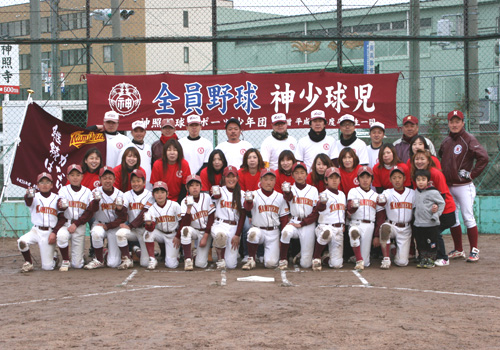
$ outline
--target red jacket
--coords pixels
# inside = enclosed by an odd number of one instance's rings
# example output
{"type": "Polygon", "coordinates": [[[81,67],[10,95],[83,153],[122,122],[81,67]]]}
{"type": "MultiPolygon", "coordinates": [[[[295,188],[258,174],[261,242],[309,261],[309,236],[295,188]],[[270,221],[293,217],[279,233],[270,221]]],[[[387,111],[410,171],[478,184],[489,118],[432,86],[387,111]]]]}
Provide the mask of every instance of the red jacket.
{"type": "Polygon", "coordinates": [[[474,136],[462,129],[461,131],[455,134],[450,132],[448,137],[442,143],[439,152],[441,159],[442,170],[448,185],[453,185],[466,184],[471,182],[471,180],[462,178],[457,173],[463,169],[470,172],[472,180],[479,176],[488,164],[489,160],[488,154],[474,136]],[[474,159],[476,162],[474,166],[474,159]]]}

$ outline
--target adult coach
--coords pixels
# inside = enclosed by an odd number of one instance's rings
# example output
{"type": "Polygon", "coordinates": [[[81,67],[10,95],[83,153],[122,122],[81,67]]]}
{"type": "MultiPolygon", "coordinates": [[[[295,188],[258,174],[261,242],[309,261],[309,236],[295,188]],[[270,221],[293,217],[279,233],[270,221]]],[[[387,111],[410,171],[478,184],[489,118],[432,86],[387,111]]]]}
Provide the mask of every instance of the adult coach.
{"type": "Polygon", "coordinates": [[[179,142],[182,146],[186,161],[189,163],[191,174],[195,175],[199,175],[202,169],[207,166],[209,157],[213,149],[212,143],[208,140],[200,136],[201,128],[202,130],[201,121],[201,116],[194,114],[187,117],[187,130],[189,135],[179,140],[179,142]]]}
{"type": "MultiPolygon", "coordinates": [[[[462,213],[463,220],[467,228],[467,233],[471,249],[467,261],[470,262],[475,262],[479,260],[478,238],[478,231],[473,211],[474,200],[476,193],[475,187],[472,180],[480,175],[487,165],[489,160],[487,153],[474,136],[464,130],[464,116],[462,112],[457,109],[448,113],[448,120],[449,134],[443,142],[439,150],[439,155],[441,158],[442,170],[451,193],[455,201],[459,206],[462,213]]],[[[448,254],[450,258],[466,257],[462,245],[462,232],[459,220],[458,207],[455,212],[456,220],[455,224],[450,230],[456,248],[448,254]]]]}
{"type": "Polygon", "coordinates": [[[369,165],[369,160],[367,148],[365,142],[357,138],[355,130],[355,117],[349,114],[345,114],[338,120],[340,131],[341,131],[340,138],[336,143],[334,153],[333,161],[338,167],[338,158],[339,154],[344,148],[349,147],[354,150],[359,159],[360,165],[369,165]]]}
{"type": "Polygon", "coordinates": [[[378,122],[374,122],[370,127],[370,131],[369,136],[370,134],[371,144],[367,148],[368,155],[369,161],[369,166],[373,169],[375,165],[379,162],[379,152],[381,147],[383,143],[383,139],[385,135],[385,124],[378,122]]]}
{"type": "Polygon", "coordinates": [[[228,141],[219,144],[216,148],[222,150],[226,158],[228,166],[233,166],[238,169],[242,166],[243,156],[248,149],[253,148],[252,144],[250,142],[240,139],[241,135],[241,126],[240,121],[236,118],[230,118],[226,123],[225,128],[228,141]]]}
{"type": "Polygon", "coordinates": [[[318,154],[323,153],[327,154],[330,159],[333,159],[334,154],[335,142],[334,138],[326,135],[326,126],[327,122],[325,112],[321,110],[315,110],[311,112],[310,125],[310,129],[308,135],[300,139],[297,145],[297,149],[295,153],[295,157],[306,164],[308,173],[309,171],[310,173],[314,159],[318,154]]]}
{"type": "MultiPolygon", "coordinates": [[[[419,127],[419,121],[417,117],[411,115],[407,115],[403,120],[403,127],[402,125],[403,134],[402,138],[395,141],[393,144],[396,148],[397,154],[402,163],[406,163],[409,159],[410,155],[410,142],[414,136],[418,135],[419,127]]],[[[432,142],[427,138],[425,139],[429,147],[429,149],[432,155],[436,156],[435,148],[432,142]]]]}
{"type": "Polygon", "coordinates": [[[152,152],[151,167],[157,159],[162,159],[163,153],[163,147],[166,142],[171,139],[179,140],[177,134],[176,136],[175,122],[173,118],[164,118],[161,123],[161,132],[162,134],[159,140],[154,142],[151,147],[152,148],[152,152]]]}
{"type": "Polygon", "coordinates": [[[287,119],[285,114],[281,113],[278,113],[271,116],[272,128],[273,130],[271,136],[269,136],[262,142],[260,151],[265,164],[265,167],[274,170],[278,170],[278,160],[282,151],[289,150],[295,152],[297,145],[297,140],[293,137],[288,135],[287,128],[287,119]]]}

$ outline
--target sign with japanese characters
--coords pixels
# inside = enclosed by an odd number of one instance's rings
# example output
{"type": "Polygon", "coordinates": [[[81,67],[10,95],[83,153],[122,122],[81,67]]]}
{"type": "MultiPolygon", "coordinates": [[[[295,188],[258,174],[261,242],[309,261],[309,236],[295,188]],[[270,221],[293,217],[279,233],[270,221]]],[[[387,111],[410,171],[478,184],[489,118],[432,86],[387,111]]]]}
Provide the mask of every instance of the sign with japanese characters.
{"type": "Polygon", "coordinates": [[[372,123],[376,121],[384,123],[388,129],[397,127],[396,105],[396,88],[399,74],[340,74],[321,71],[316,73],[260,74],[243,73],[227,75],[184,75],[168,74],[131,76],[87,75],[89,106],[88,125],[101,124],[106,111],[113,110],[121,116],[119,130],[130,130],[133,122],[137,120],[145,121],[150,130],[160,130],[162,118],[175,118],[177,128],[185,129],[187,116],[197,114],[201,117],[203,129],[223,129],[227,120],[234,117],[239,119],[243,129],[271,129],[271,116],[276,113],[283,113],[287,115],[289,128],[309,128],[310,113],[314,110],[325,110],[329,127],[337,127],[338,119],[346,113],[355,116],[357,128],[369,128],[372,123]]]}
{"type": "Polygon", "coordinates": [[[106,156],[106,139],[104,133],[93,132],[65,123],[46,112],[37,103],[33,103],[28,106],[26,117],[20,133],[21,141],[17,150],[11,174],[11,183],[25,188],[34,186],[38,174],[45,171],[52,175],[54,182],[53,192],[58,192],[60,188],[67,183],[66,177],[67,167],[71,164],[81,164],[83,157],[90,147],[99,148],[104,160],[106,156]]]}
{"type": "Polygon", "coordinates": [[[0,94],[20,94],[19,69],[19,45],[4,44],[0,44],[0,94]]]}

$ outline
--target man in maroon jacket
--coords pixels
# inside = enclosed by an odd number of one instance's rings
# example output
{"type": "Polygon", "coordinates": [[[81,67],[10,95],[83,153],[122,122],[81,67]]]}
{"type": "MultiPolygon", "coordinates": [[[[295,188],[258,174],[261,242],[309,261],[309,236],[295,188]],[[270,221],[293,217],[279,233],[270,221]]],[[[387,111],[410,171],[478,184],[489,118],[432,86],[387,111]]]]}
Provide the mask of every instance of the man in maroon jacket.
{"type": "MultiPolygon", "coordinates": [[[[466,262],[475,262],[479,260],[478,237],[478,230],[474,216],[473,207],[476,191],[472,180],[480,175],[488,163],[488,154],[473,135],[465,131],[464,124],[464,116],[462,112],[458,110],[453,110],[448,115],[449,136],[443,142],[440,148],[439,153],[444,174],[451,193],[455,201],[459,206],[462,213],[463,220],[467,228],[467,233],[471,250],[466,262]]],[[[448,254],[450,258],[466,258],[462,245],[462,232],[458,215],[458,205],[455,214],[456,214],[456,224],[451,228],[451,232],[454,243],[455,249],[448,254]]]]}

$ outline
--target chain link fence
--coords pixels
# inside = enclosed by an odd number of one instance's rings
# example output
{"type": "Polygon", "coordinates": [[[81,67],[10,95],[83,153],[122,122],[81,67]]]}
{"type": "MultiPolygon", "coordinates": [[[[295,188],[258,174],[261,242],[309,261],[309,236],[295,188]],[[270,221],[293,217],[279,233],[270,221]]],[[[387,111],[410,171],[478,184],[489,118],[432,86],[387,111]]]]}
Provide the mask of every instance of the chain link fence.
{"type": "MultiPolygon", "coordinates": [[[[28,88],[35,89],[34,99],[53,114],[72,124],[85,127],[87,115],[87,93],[85,73],[139,75],[167,72],[181,74],[229,74],[243,71],[261,73],[311,72],[321,70],[348,73],[363,73],[365,68],[364,42],[374,42],[375,57],[373,68],[376,73],[401,72],[397,94],[397,113],[400,120],[408,114],[417,115],[421,121],[420,132],[430,138],[438,148],[447,133],[446,114],[453,109],[461,109],[467,114],[467,127],[488,150],[491,162],[481,177],[475,180],[479,194],[500,194],[499,159],[500,102],[498,53],[500,7],[497,0],[469,1],[449,0],[427,1],[362,1],[286,0],[275,1],[245,0],[194,0],[187,2],[168,0],[51,0],[38,2],[39,10],[28,3],[16,4],[8,0],[6,5],[0,5],[0,41],[20,45],[20,72],[21,94],[4,97],[2,109],[2,151],[0,181],[5,181],[13,143],[17,135],[28,88]],[[32,45],[31,38],[40,45],[32,45]]],[[[243,137],[257,148],[270,132],[246,130],[243,137]]],[[[202,135],[216,144],[226,140],[224,131],[203,131],[202,135]]],[[[401,137],[401,130],[391,129],[387,131],[387,142],[401,137]]],[[[306,129],[294,129],[289,133],[298,139],[308,134],[306,129]]],[[[159,132],[148,132],[146,142],[152,143],[160,137],[159,132]]],[[[9,192],[9,197],[20,197],[23,191],[15,189],[9,192]]],[[[337,137],[338,129],[329,129],[327,133],[337,137]]],[[[179,130],[179,138],[187,135],[186,130],[179,130]]],[[[359,135],[367,136],[366,130],[360,130],[359,135]]]]}

